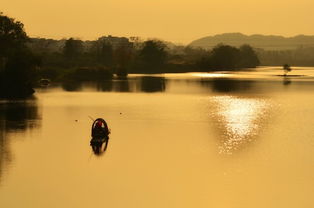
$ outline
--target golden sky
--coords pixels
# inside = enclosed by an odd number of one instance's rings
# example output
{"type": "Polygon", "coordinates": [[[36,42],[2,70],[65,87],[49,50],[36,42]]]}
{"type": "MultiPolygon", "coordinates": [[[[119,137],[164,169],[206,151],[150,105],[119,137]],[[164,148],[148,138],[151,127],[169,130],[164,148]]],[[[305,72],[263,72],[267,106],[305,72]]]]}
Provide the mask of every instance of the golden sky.
{"type": "Polygon", "coordinates": [[[205,36],[229,32],[240,32],[246,34],[270,34],[288,36],[293,36],[299,34],[314,35],[314,16],[313,12],[314,0],[135,0],[131,1],[123,0],[1,0],[1,10],[4,14],[15,18],[24,23],[27,33],[33,37],[67,38],[72,37],[91,40],[103,35],[126,36],[139,36],[143,38],[157,38],[178,43],[188,43],[193,40],[205,36]]]}

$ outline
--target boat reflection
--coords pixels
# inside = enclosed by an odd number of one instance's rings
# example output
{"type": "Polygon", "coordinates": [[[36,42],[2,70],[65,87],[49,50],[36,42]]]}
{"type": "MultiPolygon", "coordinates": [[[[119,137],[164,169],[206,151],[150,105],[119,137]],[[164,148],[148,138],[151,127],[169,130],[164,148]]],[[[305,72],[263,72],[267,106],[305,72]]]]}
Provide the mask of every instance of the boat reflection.
{"type": "Polygon", "coordinates": [[[109,141],[109,137],[105,138],[107,139],[101,140],[96,140],[93,138],[91,139],[90,144],[92,148],[93,153],[97,156],[101,156],[102,155],[106,152],[108,145],[109,141]]]}
{"type": "Polygon", "coordinates": [[[246,146],[250,142],[256,138],[262,129],[270,110],[271,104],[266,100],[262,99],[248,98],[233,96],[214,96],[213,100],[215,108],[214,112],[212,116],[219,130],[219,133],[221,137],[221,141],[219,141],[219,152],[226,154],[231,154],[235,151],[240,149],[246,146]]]}

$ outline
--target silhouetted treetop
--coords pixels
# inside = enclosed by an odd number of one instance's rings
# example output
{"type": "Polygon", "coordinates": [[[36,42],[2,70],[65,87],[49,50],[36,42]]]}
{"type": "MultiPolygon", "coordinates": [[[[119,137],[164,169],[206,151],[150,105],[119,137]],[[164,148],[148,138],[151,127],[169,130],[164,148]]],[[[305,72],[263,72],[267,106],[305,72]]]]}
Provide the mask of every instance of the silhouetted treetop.
{"type": "Polygon", "coordinates": [[[260,62],[256,53],[252,47],[250,45],[246,44],[244,45],[243,45],[239,48],[240,52],[241,59],[240,63],[240,67],[255,67],[260,64],[260,62]]]}
{"type": "Polygon", "coordinates": [[[142,48],[139,52],[139,58],[143,65],[143,67],[149,67],[154,70],[156,68],[163,66],[166,62],[167,54],[166,49],[166,45],[162,42],[158,40],[148,40],[143,43],[143,47],[142,48]]]}
{"type": "Polygon", "coordinates": [[[4,15],[0,11],[0,56],[7,56],[10,50],[13,48],[19,47],[25,44],[25,43],[28,39],[28,37],[25,31],[24,30],[24,26],[21,22],[17,21],[14,19],[4,15]]]}
{"type": "Polygon", "coordinates": [[[76,40],[72,38],[69,38],[65,43],[63,50],[64,55],[68,58],[77,58],[81,53],[82,55],[83,49],[83,45],[81,40],[76,40]]]}
{"type": "Polygon", "coordinates": [[[34,72],[35,67],[40,63],[40,61],[37,56],[36,58],[33,54],[27,47],[26,44],[28,37],[24,30],[24,27],[22,23],[4,15],[0,12],[0,97],[14,98],[19,97],[27,97],[33,93],[32,85],[35,79],[34,72]]]}
{"type": "Polygon", "coordinates": [[[109,66],[108,67],[112,66],[113,62],[113,47],[111,43],[109,41],[103,40],[102,41],[101,39],[97,41],[98,44],[97,57],[100,62],[101,63],[105,66],[109,66]]]}
{"type": "Polygon", "coordinates": [[[197,64],[202,71],[214,70],[234,70],[242,68],[251,68],[255,67],[259,65],[259,60],[255,52],[252,47],[248,45],[244,45],[239,48],[227,45],[219,44],[210,51],[208,51],[199,56],[197,64]]]}
{"type": "Polygon", "coordinates": [[[240,58],[239,49],[236,48],[228,45],[227,45],[220,44],[213,48],[213,49],[211,53],[211,58],[212,66],[217,68],[218,69],[233,69],[237,67],[239,58],[240,58]]]}

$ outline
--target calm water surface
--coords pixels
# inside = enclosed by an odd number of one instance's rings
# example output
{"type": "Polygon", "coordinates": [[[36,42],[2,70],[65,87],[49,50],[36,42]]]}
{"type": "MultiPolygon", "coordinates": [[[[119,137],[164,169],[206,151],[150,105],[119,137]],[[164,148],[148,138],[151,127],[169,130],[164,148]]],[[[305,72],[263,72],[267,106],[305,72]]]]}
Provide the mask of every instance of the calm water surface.
{"type": "Polygon", "coordinates": [[[295,68],[287,78],[279,76],[283,72],[278,68],[262,68],[252,72],[230,73],[195,73],[146,76],[142,75],[132,75],[126,80],[117,80],[100,83],[69,83],[52,85],[44,89],[38,89],[33,99],[22,101],[0,101],[0,207],[6,208],[17,207],[29,208],[46,207],[101,207],[122,208],[126,207],[141,208],[153,207],[246,208],[277,208],[314,207],[314,129],[314,68],[295,68]],[[91,118],[103,117],[107,121],[111,131],[109,142],[106,150],[95,154],[89,144],[91,137],[90,127],[92,122],[91,118]]]}

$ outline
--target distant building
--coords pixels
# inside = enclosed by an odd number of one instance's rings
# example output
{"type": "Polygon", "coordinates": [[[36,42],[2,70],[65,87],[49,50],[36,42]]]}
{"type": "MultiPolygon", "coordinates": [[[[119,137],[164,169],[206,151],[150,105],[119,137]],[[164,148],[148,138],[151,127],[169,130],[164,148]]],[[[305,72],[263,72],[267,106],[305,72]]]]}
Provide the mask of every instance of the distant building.
{"type": "Polygon", "coordinates": [[[99,38],[98,41],[105,41],[111,44],[113,48],[114,49],[115,49],[125,46],[130,46],[131,43],[128,38],[124,37],[115,37],[110,35],[108,36],[104,36],[99,38]]]}

